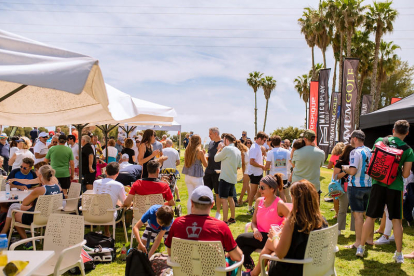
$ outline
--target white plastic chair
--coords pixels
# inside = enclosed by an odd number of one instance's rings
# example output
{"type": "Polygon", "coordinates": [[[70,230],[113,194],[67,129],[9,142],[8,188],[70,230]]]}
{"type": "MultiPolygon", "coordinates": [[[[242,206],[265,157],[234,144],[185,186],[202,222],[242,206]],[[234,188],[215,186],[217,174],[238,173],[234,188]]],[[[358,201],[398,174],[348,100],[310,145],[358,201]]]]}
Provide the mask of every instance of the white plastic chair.
{"type": "MultiPolygon", "coordinates": [[[[63,200],[63,194],[56,194],[54,195],[43,195],[38,197],[34,212],[29,211],[17,210],[12,210],[12,219],[8,239],[8,243],[10,243],[11,238],[13,230],[15,226],[23,228],[30,228],[32,237],[34,237],[34,228],[41,228],[45,227],[48,221],[49,216],[53,213],[60,212],[62,208],[63,200]],[[33,221],[30,226],[19,222],[15,221],[15,213],[33,214],[33,221]]],[[[33,245],[34,250],[36,250],[36,245],[34,240],[33,245]]]]}
{"type": "Polygon", "coordinates": [[[240,261],[226,268],[225,254],[222,245],[220,241],[197,241],[181,239],[173,237],[172,241],[171,250],[171,257],[168,257],[167,264],[172,267],[174,276],[225,276],[227,272],[230,272],[239,267],[237,275],[241,275],[241,267],[244,260],[243,255],[241,261],[240,261]]]}
{"type": "Polygon", "coordinates": [[[66,206],[62,209],[62,213],[68,214],[73,213],[77,213],[75,214],[79,215],[78,207],[78,203],[80,198],[81,186],[81,185],[82,184],[73,182],[72,184],[71,182],[70,188],[68,194],[68,198],[64,199],[66,202],[66,206]]]}
{"type": "Polygon", "coordinates": [[[121,207],[114,209],[111,197],[109,194],[85,194],[85,192],[82,196],[82,212],[84,219],[84,224],[93,226],[96,225],[113,225],[113,238],[115,241],[115,230],[116,224],[114,214],[116,211],[121,209],[121,207]]]}
{"type": "Polygon", "coordinates": [[[338,236],[338,224],[327,228],[310,232],[305,254],[303,260],[293,259],[280,259],[276,257],[265,254],[261,256],[260,260],[262,267],[262,276],[266,276],[267,274],[264,264],[265,260],[271,260],[281,262],[296,264],[303,264],[303,276],[321,276],[336,275],[334,264],[335,260],[335,253],[338,252],[337,244],[338,236]]]}
{"type": "Polygon", "coordinates": [[[83,275],[85,275],[81,252],[82,246],[86,244],[84,237],[84,219],[82,216],[78,216],[62,214],[51,214],[49,218],[44,236],[33,237],[16,242],[11,245],[10,250],[13,251],[18,246],[25,243],[39,239],[43,239],[44,243],[43,250],[48,251],[54,251],[55,255],[47,262],[30,275],[62,275],[71,268],[78,267],[83,275]]]}
{"type": "MultiPolygon", "coordinates": [[[[156,205],[162,205],[164,204],[164,200],[162,194],[139,195],[138,195],[134,195],[133,204],[133,218],[131,226],[134,227],[136,223],[140,220],[142,216],[151,206],[156,205]]],[[[131,247],[132,249],[134,236],[133,231],[131,231],[131,238],[130,249],[131,247]]]]}

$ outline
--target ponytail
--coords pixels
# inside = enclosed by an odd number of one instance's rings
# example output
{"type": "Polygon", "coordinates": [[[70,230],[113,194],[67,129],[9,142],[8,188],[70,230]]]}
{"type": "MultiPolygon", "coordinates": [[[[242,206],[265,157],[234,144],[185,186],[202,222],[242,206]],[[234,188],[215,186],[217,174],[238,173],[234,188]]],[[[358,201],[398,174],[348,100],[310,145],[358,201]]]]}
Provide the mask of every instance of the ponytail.
{"type": "Polygon", "coordinates": [[[51,179],[51,178],[55,176],[55,170],[49,165],[45,165],[41,167],[40,167],[39,171],[42,176],[45,180],[49,182],[51,179]]]}

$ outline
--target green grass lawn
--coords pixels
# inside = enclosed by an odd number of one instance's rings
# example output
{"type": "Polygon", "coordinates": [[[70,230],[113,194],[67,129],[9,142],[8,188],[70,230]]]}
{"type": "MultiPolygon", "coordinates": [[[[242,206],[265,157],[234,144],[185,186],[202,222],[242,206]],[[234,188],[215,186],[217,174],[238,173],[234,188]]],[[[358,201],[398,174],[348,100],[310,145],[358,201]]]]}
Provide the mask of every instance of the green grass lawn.
{"type": "MultiPolygon", "coordinates": [[[[345,249],[344,246],[354,243],[355,235],[349,230],[345,230],[338,240],[338,245],[340,250],[336,255],[335,267],[338,275],[414,275],[414,270],[413,261],[406,259],[404,264],[400,265],[393,262],[392,257],[396,246],[392,243],[389,245],[378,247],[368,247],[367,256],[363,259],[355,257],[355,249],[345,249]]],[[[101,264],[97,265],[95,270],[88,273],[88,275],[125,275],[125,263],[118,258],[116,261],[110,264],[101,264]]],[[[251,216],[246,215],[247,209],[247,205],[236,209],[236,217],[237,223],[229,226],[235,238],[244,231],[245,224],[251,221],[251,216]]],[[[403,253],[408,253],[414,250],[414,230],[404,222],[404,245],[403,253]]],[[[322,201],[321,206],[322,213],[328,221],[330,226],[336,224],[336,219],[332,219],[334,212],[329,210],[333,207],[333,203],[329,203],[322,201]]],[[[178,182],[181,198],[181,205],[183,209],[183,214],[187,214],[186,207],[186,203],[188,198],[186,186],[184,182],[184,175],[178,182]]],[[[333,171],[321,168],[322,191],[326,192],[333,171]]],[[[124,238],[122,226],[118,226],[116,233],[116,242],[118,257],[121,248],[124,242],[124,238]]],[[[242,184],[238,182],[236,191],[240,192],[242,184]]],[[[158,251],[162,252],[166,251],[162,243],[158,251]]],[[[259,254],[254,253],[253,257],[257,263],[259,254]]],[[[128,236],[130,236],[132,226],[128,226],[128,236]]],[[[349,229],[350,217],[348,213],[347,228],[349,229]]],[[[129,243],[125,245],[129,248],[129,243]]],[[[212,214],[216,213],[213,209],[212,214]]],[[[181,171],[182,166],[178,169],[181,171]]],[[[379,237],[377,234],[375,238],[379,237]]]]}

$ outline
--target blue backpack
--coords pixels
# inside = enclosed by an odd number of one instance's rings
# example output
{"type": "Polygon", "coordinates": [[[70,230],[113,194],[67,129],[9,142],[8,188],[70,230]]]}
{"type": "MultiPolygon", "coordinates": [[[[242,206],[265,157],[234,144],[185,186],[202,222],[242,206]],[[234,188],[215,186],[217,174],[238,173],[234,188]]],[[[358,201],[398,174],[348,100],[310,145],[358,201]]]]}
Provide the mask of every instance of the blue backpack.
{"type": "MultiPolygon", "coordinates": [[[[333,198],[337,198],[341,196],[345,193],[341,185],[341,180],[336,179],[332,179],[331,182],[328,187],[328,191],[327,195],[333,198]]],[[[335,176],[334,178],[336,178],[335,176]]]]}

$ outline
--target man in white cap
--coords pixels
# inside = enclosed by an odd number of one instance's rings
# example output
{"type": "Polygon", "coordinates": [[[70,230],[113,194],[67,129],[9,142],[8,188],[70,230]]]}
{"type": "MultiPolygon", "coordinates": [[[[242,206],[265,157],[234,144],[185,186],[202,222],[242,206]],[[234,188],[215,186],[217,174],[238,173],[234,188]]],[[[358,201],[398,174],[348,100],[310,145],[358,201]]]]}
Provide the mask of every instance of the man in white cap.
{"type": "Polygon", "coordinates": [[[191,214],[176,218],[171,226],[168,237],[165,242],[169,255],[171,256],[171,252],[172,238],[175,237],[188,240],[211,241],[220,241],[222,244],[225,251],[229,253],[230,258],[234,261],[240,261],[242,258],[242,252],[235,241],[229,228],[225,222],[209,216],[211,210],[214,205],[214,197],[210,188],[206,186],[198,186],[193,192],[191,196],[191,214]]]}
{"type": "Polygon", "coordinates": [[[128,162],[129,160],[129,155],[125,153],[124,153],[121,157],[120,169],[122,169],[128,166],[133,165],[128,162]]]}
{"type": "Polygon", "coordinates": [[[41,132],[39,135],[38,142],[35,144],[34,149],[34,153],[35,157],[34,164],[44,161],[44,157],[45,158],[48,151],[48,148],[46,144],[48,137],[48,133],[44,132],[41,132]]]}
{"type": "Polygon", "coordinates": [[[0,136],[0,156],[2,156],[4,158],[3,167],[6,172],[8,172],[9,168],[8,161],[9,163],[9,157],[10,147],[7,141],[8,136],[4,133],[3,132],[0,136]]]}

